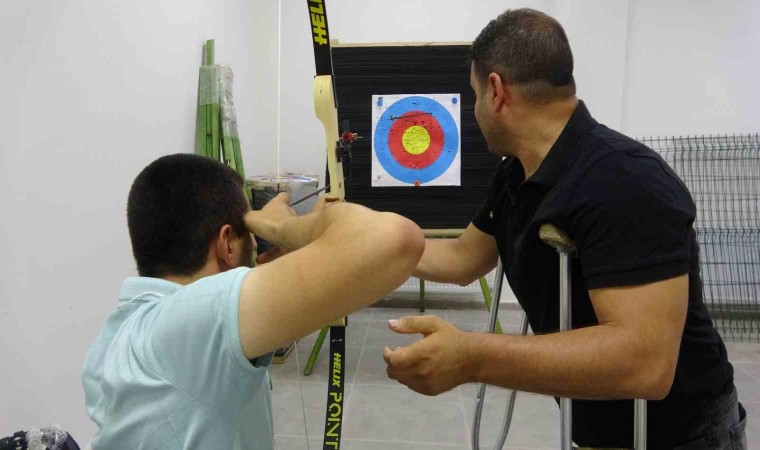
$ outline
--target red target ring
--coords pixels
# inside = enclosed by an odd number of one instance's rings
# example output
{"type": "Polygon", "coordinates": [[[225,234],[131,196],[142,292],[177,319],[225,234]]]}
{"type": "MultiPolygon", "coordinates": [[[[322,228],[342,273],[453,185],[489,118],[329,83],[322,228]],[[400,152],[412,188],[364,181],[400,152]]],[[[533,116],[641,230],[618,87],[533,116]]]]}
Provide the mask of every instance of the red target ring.
{"type": "Polygon", "coordinates": [[[408,111],[401,116],[396,118],[388,133],[388,144],[392,157],[402,166],[412,169],[422,169],[427,167],[434,163],[439,157],[444,145],[444,133],[438,121],[429,112],[419,111],[408,111]],[[404,146],[403,139],[405,133],[411,126],[419,126],[424,128],[428,132],[430,139],[430,143],[427,149],[423,152],[419,154],[410,153],[404,146]]]}

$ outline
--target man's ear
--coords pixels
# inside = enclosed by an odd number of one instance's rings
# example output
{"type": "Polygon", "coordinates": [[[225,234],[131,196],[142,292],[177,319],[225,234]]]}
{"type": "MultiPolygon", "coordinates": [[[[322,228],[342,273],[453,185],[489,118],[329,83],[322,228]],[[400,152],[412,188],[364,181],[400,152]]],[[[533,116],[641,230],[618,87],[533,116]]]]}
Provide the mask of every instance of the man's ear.
{"type": "Polygon", "coordinates": [[[504,107],[508,107],[512,103],[513,95],[512,90],[510,85],[504,82],[503,78],[496,71],[489,74],[487,82],[487,87],[494,113],[499,113],[504,107]]]}
{"type": "Polygon", "coordinates": [[[236,259],[233,254],[233,244],[232,242],[234,235],[231,225],[225,224],[220,229],[218,233],[215,245],[215,255],[218,260],[226,266],[226,270],[235,266],[235,261],[236,259]]]}

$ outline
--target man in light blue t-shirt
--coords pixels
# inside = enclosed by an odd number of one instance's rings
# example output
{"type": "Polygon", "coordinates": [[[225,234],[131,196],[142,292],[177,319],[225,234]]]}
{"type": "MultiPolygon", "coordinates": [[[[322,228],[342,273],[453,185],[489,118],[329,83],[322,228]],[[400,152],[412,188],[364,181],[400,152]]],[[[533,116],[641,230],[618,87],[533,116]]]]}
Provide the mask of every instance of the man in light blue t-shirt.
{"type": "Polygon", "coordinates": [[[260,211],[251,211],[242,190],[244,182],[234,171],[210,159],[188,154],[164,156],[146,167],[133,182],[128,201],[128,224],[139,277],[127,278],[122,286],[118,303],[89,352],[82,376],[88,413],[99,429],[91,444],[94,449],[274,449],[268,371],[273,351],[369,304],[404,282],[417,264],[424,248],[423,233],[415,224],[395,214],[376,212],[354,204],[342,203],[325,208],[324,199],[318,202],[313,213],[298,217],[289,207],[289,196],[281,194],[260,211]],[[248,268],[256,245],[252,233],[272,243],[277,248],[259,256],[257,269],[248,268]]]}

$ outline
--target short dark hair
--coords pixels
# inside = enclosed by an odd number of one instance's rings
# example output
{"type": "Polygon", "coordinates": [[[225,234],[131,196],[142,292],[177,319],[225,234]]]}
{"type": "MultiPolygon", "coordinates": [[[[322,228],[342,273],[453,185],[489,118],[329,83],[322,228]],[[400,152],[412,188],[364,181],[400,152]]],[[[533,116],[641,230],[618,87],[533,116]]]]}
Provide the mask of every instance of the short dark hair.
{"type": "Polygon", "coordinates": [[[500,74],[505,81],[519,85],[530,100],[550,100],[575,95],[575,82],[573,76],[573,57],[565,31],[555,19],[541,12],[531,9],[525,8],[506,11],[488,24],[480,33],[472,45],[471,58],[476,74],[483,79],[493,72],[500,74]]]}
{"type": "Polygon", "coordinates": [[[128,226],[137,270],[141,276],[160,277],[171,275],[193,275],[205,265],[211,241],[223,225],[230,224],[239,236],[246,232],[242,218],[249,208],[243,189],[244,181],[238,173],[226,166],[209,158],[191,154],[175,154],[159,158],[142,170],[133,183],[128,197],[127,212],[128,226]]]}

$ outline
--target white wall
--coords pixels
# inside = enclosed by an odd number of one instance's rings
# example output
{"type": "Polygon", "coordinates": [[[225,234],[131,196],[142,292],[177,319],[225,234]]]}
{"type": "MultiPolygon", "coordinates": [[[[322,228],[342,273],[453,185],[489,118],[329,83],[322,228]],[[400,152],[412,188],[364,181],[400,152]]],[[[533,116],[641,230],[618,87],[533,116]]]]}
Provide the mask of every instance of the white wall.
{"type": "MultiPolygon", "coordinates": [[[[0,386],[0,435],[36,424],[59,422],[85,443],[95,429],[85,416],[79,374],[85,352],[115,301],[121,279],[134,273],[124,216],[127,191],[138,170],[161,154],[192,150],[198,63],[203,40],[217,38],[217,60],[231,62],[237,74],[235,90],[247,173],[270,173],[277,168],[277,2],[273,0],[142,0],[130,2],[111,0],[24,1],[4,3],[0,10],[0,150],[0,296],[2,328],[0,386]]],[[[329,15],[333,37],[344,42],[471,41],[488,21],[507,7],[531,6],[555,15],[566,27],[575,55],[579,93],[600,121],[634,135],[758,131],[757,104],[758,13],[751,0],[712,2],[638,0],[520,1],[389,0],[384,2],[329,0],[329,15]]],[[[282,18],[282,125],[280,162],[282,169],[323,172],[322,128],[313,115],[311,84],[314,66],[304,1],[283,1],[282,18]]]]}
{"type": "Polygon", "coordinates": [[[623,119],[623,131],[635,136],[706,134],[760,131],[760,86],[758,82],[760,75],[760,9],[756,0],[706,1],[680,0],[637,0],[631,2],[629,27],[623,119]]]}
{"type": "Polygon", "coordinates": [[[598,0],[564,1],[556,1],[553,9],[547,12],[561,22],[566,31],[574,55],[574,73],[578,95],[586,104],[591,112],[598,121],[612,128],[619,129],[621,112],[623,105],[620,101],[623,90],[627,13],[629,0],[598,0]]]}
{"type": "Polygon", "coordinates": [[[79,376],[86,351],[115,302],[122,279],[134,272],[126,226],[126,198],[131,181],[142,167],[162,154],[193,151],[197,74],[203,40],[216,37],[218,61],[230,61],[237,72],[238,107],[243,143],[248,169],[262,165],[253,150],[272,150],[276,102],[272,89],[276,51],[276,1],[252,3],[245,0],[135,0],[28,1],[3,3],[0,7],[0,97],[3,105],[0,109],[0,274],[0,318],[2,334],[0,345],[0,437],[27,426],[58,422],[72,431],[75,437],[85,442],[95,429],[86,418],[79,376]]]}

